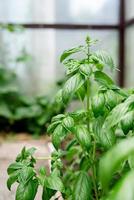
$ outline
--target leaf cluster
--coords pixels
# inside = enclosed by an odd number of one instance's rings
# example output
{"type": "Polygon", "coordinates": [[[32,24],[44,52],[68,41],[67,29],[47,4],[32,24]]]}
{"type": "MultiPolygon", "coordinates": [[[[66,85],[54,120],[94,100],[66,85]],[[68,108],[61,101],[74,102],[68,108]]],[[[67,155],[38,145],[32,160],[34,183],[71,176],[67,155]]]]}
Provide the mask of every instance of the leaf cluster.
{"type": "MultiPolygon", "coordinates": [[[[54,195],[53,191],[60,191],[60,192],[64,200],[117,200],[134,200],[134,144],[134,94],[117,86],[110,76],[105,72],[105,68],[108,68],[112,70],[116,69],[112,59],[106,52],[100,51],[92,52],[90,47],[96,43],[87,36],[85,45],[83,45],[64,51],[60,60],[65,66],[67,72],[66,75],[66,80],[62,88],[57,95],[56,99],[64,104],[68,105],[76,94],[77,95],[82,105],[83,109],[62,113],[52,117],[51,122],[48,128],[48,133],[51,137],[55,150],[51,156],[51,170],[49,178],[39,178],[39,184],[44,187],[42,199],[49,199],[54,195]],[[78,59],[74,59],[73,54],[79,54],[82,56],[78,59]],[[98,88],[94,91],[94,85],[98,88]]],[[[40,177],[46,177],[44,170],[40,177]]],[[[34,199],[31,195],[28,200],[32,200],[34,199]]]]}

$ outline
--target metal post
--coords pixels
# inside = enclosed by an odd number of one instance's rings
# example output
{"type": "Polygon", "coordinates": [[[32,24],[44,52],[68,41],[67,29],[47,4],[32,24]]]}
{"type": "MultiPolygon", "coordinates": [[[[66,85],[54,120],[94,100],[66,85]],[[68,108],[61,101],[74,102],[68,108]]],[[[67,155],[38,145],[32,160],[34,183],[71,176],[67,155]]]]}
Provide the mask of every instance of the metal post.
{"type": "Polygon", "coordinates": [[[120,13],[119,19],[120,17],[119,21],[120,19],[119,24],[119,68],[120,70],[119,75],[118,79],[119,77],[119,84],[122,88],[124,86],[125,70],[125,0],[120,0],[120,11],[119,15],[120,13]]]}

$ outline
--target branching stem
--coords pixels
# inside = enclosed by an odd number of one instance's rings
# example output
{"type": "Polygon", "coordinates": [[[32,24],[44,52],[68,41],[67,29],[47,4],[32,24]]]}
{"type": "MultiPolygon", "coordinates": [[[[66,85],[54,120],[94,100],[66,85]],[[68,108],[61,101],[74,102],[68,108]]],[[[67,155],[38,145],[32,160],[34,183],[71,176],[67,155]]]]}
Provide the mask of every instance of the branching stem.
{"type": "MultiPolygon", "coordinates": [[[[96,156],[96,140],[93,134],[92,137],[93,146],[92,153],[92,158],[93,162],[92,169],[92,180],[94,189],[95,195],[96,200],[100,199],[98,197],[98,191],[96,183],[96,168],[95,164],[96,156]]],[[[90,120],[89,116],[90,110],[90,80],[88,76],[87,81],[87,126],[89,133],[91,133],[90,128],[90,120]]],[[[90,58],[89,47],[90,47],[88,42],[87,41],[88,48],[87,52],[88,60],[88,64],[89,62],[89,56],[90,58]]]]}

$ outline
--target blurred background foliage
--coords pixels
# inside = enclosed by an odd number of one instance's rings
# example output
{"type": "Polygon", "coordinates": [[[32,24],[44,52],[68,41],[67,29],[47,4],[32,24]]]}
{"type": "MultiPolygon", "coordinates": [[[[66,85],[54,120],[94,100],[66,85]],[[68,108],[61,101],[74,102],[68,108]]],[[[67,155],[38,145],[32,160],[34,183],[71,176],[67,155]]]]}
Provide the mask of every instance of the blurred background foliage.
{"type": "MultiPolygon", "coordinates": [[[[21,1],[15,0],[10,1],[6,0],[0,2],[0,130],[26,131],[33,133],[39,133],[44,132],[47,125],[52,115],[60,111],[65,109],[64,106],[55,100],[55,95],[64,81],[63,79],[65,71],[63,66],[59,61],[59,57],[64,50],[82,43],[87,35],[94,39],[99,39],[98,45],[93,47],[93,50],[99,49],[107,51],[112,56],[116,66],[119,68],[120,59],[119,52],[119,28],[100,28],[98,27],[117,26],[120,24],[120,0],[100,0],[98,4],[98,0],[73,0],[75,1],[51,0],[48,1],[44,0],[25,0],[21,1]],[[66,26],[67,25],[91,25],[91,29],[83,29],[67,28],[58,28],[57,24],[66,26]],[[49,25],[54,25],[55,28],[41,28],[42,24],[49,25]],[[99,26],[93,30],[92,25],[99,26]],[[27,27],[31,24],[34,28],[27,27]],[[40,27],[34,27],[37,23],[40,27]],[[24,28],[23,24],[28,28],[24,28]]],[[[133,22],[130,26],[126,26],[125,33],[125,51],[124,57],[125,67],[124,86],[127,87],[133,88],[134,84],[133,73],[133,64],[134,60],[133,56],[134,40],[133,38],[134,28],[133,22]]],[[[134,17],[134,0],[125,1],[125,23],[132,20],[134,17]]],[[[116,71],[112,75],[112,77],[118,84],[120,71],[116,71]]],[[[110,71],[107,72],[111,75],[110,71]]]]}
{"type": "MultiPolygon", "coordinates": [[[[55,96],[55,95],[51,96],[45,95],[39,95],[37,96],[25,94],[26,93],[19,89],[21,88],[19,82],[18,76],[13,69],[9,68],[8,63],[9,62],[3,63],[3,59],[1,57],[0,62],[0,130],[20,132],[23,132],[21,131],[37,134],[43,133],[46,129],[49,122],[52,116],[55,115],[60,112],[64,111],[64,105],[56,101],[55,96]]],[[[26,49],[24,48],[23,48],[19,55],[18,55],[13,62],[13,60],[11,61],[15,64],[21,63],[26,64],[33,59],[31,55],[27,53],[26,49]]],[[[22,26],[18,26],[8,25],[4,24],[6,25],[1,25],[0,28],[10,32],[23,31],[25,30],[22,26]]],[[[58,82],[57,83],[57,88],[62,84],[62,80],[58,82]]]]}

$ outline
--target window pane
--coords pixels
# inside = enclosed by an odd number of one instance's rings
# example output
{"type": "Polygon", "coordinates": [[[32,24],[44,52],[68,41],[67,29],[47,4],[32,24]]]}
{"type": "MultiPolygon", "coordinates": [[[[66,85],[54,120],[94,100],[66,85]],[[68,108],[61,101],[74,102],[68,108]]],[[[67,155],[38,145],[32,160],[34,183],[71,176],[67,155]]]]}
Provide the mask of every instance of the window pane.
{"type": "Polygon", "coordinates": [[[133,56],[134,48],[134,26],[133,26],[129,28],[128,28],[126,32],[126,46],[125,51],[126,49],[126,69],[125,76],[126,74],[125,81],[125,86],[128,87],[134,87],[134,54],[133,56]]]}
{"type": "Polygon", "coordinates": [[[99,23],[106,24],[113,24],[118,23],[119,0],[65,0],[11,0],[3,0],[0,4],[0,21],[5,21],[25,23],[27,22],[36,23],[82,23],[101,24],[99,23]]]}
{"type": "Polygon", "coordinates": [[[59,62],[59,58],[63,50],[82,44],[83,44],[86,36],[89,35],[95,39],[99,39],[98,45],[94,49],[99,48],[105,50],[111,54],[114,60],[117,65],[118,51],[118,32],[114,31],[82,31],[74,30],[76,31],[66,30],[49,30],[51,29],[45,30],[27,30],[23,33],[18,33],[1,32],[1,45],[0,60],[6,65],[11,67],[15,69],[19,76],[21,81],[21,85],[22,85],[24,89],[39,93],[41,92],[46,93],[52,89],[56,80],[58,80],[64,76],[64,67],[59,62]],[[19,63],[21,62],[15,64],[11,59],[14,60],[20,53],[25,48],[33,56],[34,60],[29,62],[19,63]]]}
{"type": "MultiPolygon", "coordinates": [[[[63,50],[76,46],[83,43],[85,41],[85,37],[89,34],[91,38],[99,40],[97,44],[91,49],[95,50],[98,49],[107,51],[113,58],[115,62],[116,65],[118,65],[118,33],[115,31],[95,31],[91,30],[89,31],[81,31],[75,30],[77,31],[65,31],[60,30],[56,31],[56,57],[59,58],[61,53],[63,52],[63,50]]],[[[62,74],[63,68],[61,64],[59,65],[59,60],[58,58],[57,60],[57,76],[59,76],[62,74]]]]}
{"type": "Polygon", "coordinates": [[[134,0],[125,0],[126,7],[125,5],[126,11],[126,19],[128,20],[134,18],[134,0]]]}

